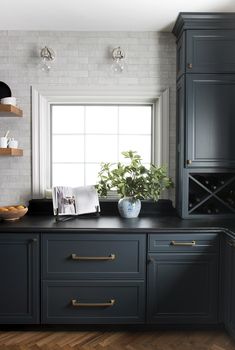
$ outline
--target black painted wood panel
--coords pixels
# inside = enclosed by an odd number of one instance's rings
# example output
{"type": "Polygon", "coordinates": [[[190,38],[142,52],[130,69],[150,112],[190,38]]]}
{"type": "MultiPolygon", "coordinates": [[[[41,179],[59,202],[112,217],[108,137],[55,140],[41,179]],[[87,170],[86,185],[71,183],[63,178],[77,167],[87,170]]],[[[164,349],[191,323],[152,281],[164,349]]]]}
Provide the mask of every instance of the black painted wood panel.
{"type": "Polygon", "coordinates": [[[186,88],[187,92],[186,103],[186,157],[185,164],[189,167],[235,167],[235,136],[234,138],[235,122],[234,114],[235,106],[235,76],[223,75],[200,75],[192,74],[187,76],[186,81],[186,88]]]}
{"type": "Polygon", "coordinates": [[[186,49],[185,40],[185,32],[183,32],[181,36],[177,41],[177,53],[176,60],[177,78],[178,78],[183,74],[185,73],[185,47],[186,49]]]}
{"type": "Polygon", "coordinates": [[[179,79],[177,83],[176,98],[176,105],[177,111],[176,115],[177,119],[177,124],[176,155],[177,168],[176,177],[176,184],[175,188],[176,194],[176,206],[179,212],[181,213],[183,209],[184,203],[182,193],[184,189],[182,178],[183,178],[183,174],[184,168],[183,170],[185,159],[185,143],[184,145],[185,137],[185,80],[184,76],[179,79]]]}
{"type": "Polygon", "coordinates": [[[223,319],[225,327],[230,334],[235,338],[235,297],[234,299],[235,293],[235,241],[230,238],[226,237],[224,240],[224,244],[222,254],[223,252],[223,264],[222,268],[223,274],[223,295],[222,293],[223,299],[223,319]]]}
{"type": "Polygon", "coordinates": [[[218,256],[215,254],[185,254],[175,254],[159,253],[157,254],[149,254],[148,279],[148,300],[147,302],[148,322],[162,324],[213,324],[218,322],[218,256]]]}
{"type": "Polygon", "coordinates": [[[235,30],[188,30],[186,33],[186,73],[235,73],[235,30]]]}
{"type": "Polygon", "coordinates": [[[126,281],[118,281],[111,280],[107,281],[43,281],[43,288],[42,320],[45,324],[96,324],[141,323],[145,323],[145,286],[144,282],[134,281],[130,282],[126,281]],[[110,303],[111,300],[115,300],[113,306],[93,306],[73,307],[70,300],[75,300],[82,303],[110,303]]]}
{"type": "Polygon", "coordinates": [[[171,253],[184,252],[194,253],[199,252],[219,252],[219,235],[216,233],[205,233],[207,232],[199,234],[195,233],[180,233],[174,234],[170,233],[156,234],[150,234],[148,237],[148,247],[149,251],[156,252],[167,252],[171,253]],[[191,243],[195,241],[195,244],[191,243]]]}
{"type": "Polygon", "coordinates": [[[5,234],[0,237],[0,312],[0,324],[35,324],[39,322],[39,253],[39,236],[34,234],[5,234]]]}
{"type": "Polygon", "coordinates": [[[146,243],[146,236],[138,234],[124,234],[121,236],[117,234],[104,234],[100,233],[99,235],[91,234],[44,234],[42,244],[42,270],[44,279],[90,279],[105,278],[136,279],[145,277],[146,243]],[[94,258],[115,256],[114,260],[72,260],[72,253],[82,258],[87,257],[94,258]]]}

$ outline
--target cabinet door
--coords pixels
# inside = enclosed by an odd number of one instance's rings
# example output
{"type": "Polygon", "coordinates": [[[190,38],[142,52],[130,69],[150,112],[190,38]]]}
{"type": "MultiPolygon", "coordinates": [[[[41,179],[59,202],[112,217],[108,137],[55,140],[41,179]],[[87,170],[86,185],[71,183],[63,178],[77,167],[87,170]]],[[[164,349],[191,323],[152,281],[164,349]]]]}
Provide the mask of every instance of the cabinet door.
{"type": "Polygon", "coordinates": [[[217,323],[218,317],[217,313],[218,291],[218,258],[216,254],[159,254],[149,254],[148,279],[148,320],[150,323],[169,324],[212,324],[217,323]]]}
{"type": "Polygon", "coordinates": [[[235,292],[235,241],[230,239],[226,239],[224,249],[224,257],[223,264],[224,262],[223,271],[223,284],[224,288],[223,292],[224,306],[224,323],[226,328],[231,335],[235,338],[235,298],[234,300],[235,292]]]}
{"type": "Polygon", "coordinates": [[[39,286],[38,253],[39,239],[38,235],[30,234],[1,234],[0,237],[0,299],[0,324],[34,324],[39,322],[39,286]]]}
{"type": "Polygon", "coordinates": [[[186,81],[186,143],[186,165],[189,167],[235,167],[235,136],[234,138],[235,122],[234,114],[235,106],[235,76],[219,75],[199,75],[193,74],[187,76],[186,81]]]}
{"type": "Polygon", "coordinates": [[[186,36],[187,36],[186,43],[187,41],[186,58],[186,73],[235,73],[235,30],[188,30],[186,36]]]}

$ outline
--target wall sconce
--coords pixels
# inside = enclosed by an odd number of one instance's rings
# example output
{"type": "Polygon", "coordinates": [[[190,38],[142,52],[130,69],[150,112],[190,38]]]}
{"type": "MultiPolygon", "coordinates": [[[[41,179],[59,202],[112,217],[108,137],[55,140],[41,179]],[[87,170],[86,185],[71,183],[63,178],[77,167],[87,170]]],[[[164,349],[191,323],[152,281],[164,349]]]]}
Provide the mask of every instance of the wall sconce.
{"type": "Polygon", "coordinates": [[[124,69],[125,65],[124,61],[125,57],[125,52],[119,47],[115,48],[114,48],[112,52],[113,63],[111,68],[114,73],[122,73],[124,69]]]}
{"type": "Polygon", "coordinates": [[[42,71],[49,72],[51,68],[51,64],[55,59],[55,52],[51,49],[46,46],[40,50],[40,56],[42,60],[40,66],[42,71]]]}

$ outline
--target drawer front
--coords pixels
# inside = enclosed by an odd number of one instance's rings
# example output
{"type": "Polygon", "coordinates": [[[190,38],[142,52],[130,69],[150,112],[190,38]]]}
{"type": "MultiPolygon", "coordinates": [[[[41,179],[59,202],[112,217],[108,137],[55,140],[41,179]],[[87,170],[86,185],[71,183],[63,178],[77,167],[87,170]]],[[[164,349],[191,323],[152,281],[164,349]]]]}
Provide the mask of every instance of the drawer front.
{"type": "Polygon", "coordinates": [[[43,235],[42,252],[42,263],[43,279],[86,279],[113,278],[126,279],[133,278],[137,279],[145,277],[146,243],[146,236],[133,234],[113,234],[47,234],[43,235]]]}
{"type": "Polygon", "coordinates": [[[219,248],[219,235],[215,233],[175,233],[171,234],[165,233],[167,234],[161,233],[163,234],[149,234],[148,241],[148,245],[149,251],[155,252],[203,252],[208,251],[213,252],[217,252],[219,248]]]}
{"type": "Polygon", "coordinates": [[[144,282],[126,282],[128,281],[120,282],[114,281],[104,282],[82,281],[84,282],[58,281],[44,281],[42,290],[44,303],[42,309],[42,323],[47,324],[77,324],[81,323],[92,324],[141,323],[145,323],[145,289],[144,282]]]}

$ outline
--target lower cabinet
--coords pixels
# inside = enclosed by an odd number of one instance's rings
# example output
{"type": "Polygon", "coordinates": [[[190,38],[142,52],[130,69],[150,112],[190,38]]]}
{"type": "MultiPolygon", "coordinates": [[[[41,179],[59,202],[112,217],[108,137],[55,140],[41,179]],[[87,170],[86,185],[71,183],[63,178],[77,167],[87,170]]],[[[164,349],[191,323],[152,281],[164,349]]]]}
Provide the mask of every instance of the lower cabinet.
{"type": "Polygon", "coordinates": [[[100,233],[94,234],[90,233],[60,234],[42,234],[42,241],[42,323],[47,324],[104,324],[145,323],[146,277],[146,234],[122,233],[100,233]]]}
{"type": "Polygon", "coordinates": [[[224,242],[223,251],[223,274],[222,272],[223,280],[223,299],[224,321],[225,327],[230,334],[235,338],[235,241],[230,238],[225,238],[224,242]]]}
{"type": "MultiPolygon", "coordinates": [[[[69,233],[13,234],[0,234],[0,324],[146,324],[215,324],[219,322],[219,281],[220,241],[218,233],[185,233],[125,233],[111,232],[105,233],[101,232],[96,233],[86,232],[69,233]],[[41,265],[41,278],[38,272],[41,265]],[[41,293],[38,289],[41,280],[41,293]],[[39,257],[39,245],[42,249],[39,257]]],[[[223,266],[225,275],[223,295],[224,305],[224,323],[231,334],[235,335],[235,269],[235,246],[232,240],[226,240],[223,266]]]]}
{"type": "Polygon", "coordinates": [[[149,323],[166,324],[214,324],[218,322],[218,306],[219,274],[218,263],[219,257],[216,251],[218,244],[218,240],[215,235],[198,235],[188,234],[181,235],[164,234],[160,235],[152,235],[149,241],[150,249],[157,251],[148,253],[147,317],[149,323]]]}
{"type": "Polygon", "coordinates": [[[105,324],[130,323],[132,324],[145,322],[145,286],[143,282],[131,281],[132,282],[122,281],[116,281],[111,280],[102,282],[94,281],[44,281],[42,290],[44,298],[42,306],[42,322],[49,324],[105,324]]]}
{"type": "Polygon", "coordinates": [[[39,258],[38,254],[39,250],[39,236],[34,234],[12,234],[8,233],[0,235],[0,310],[0,324],[34,324],[39,323],[39,258]]]}

